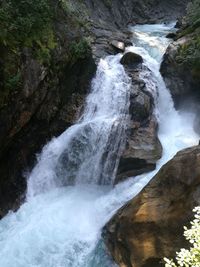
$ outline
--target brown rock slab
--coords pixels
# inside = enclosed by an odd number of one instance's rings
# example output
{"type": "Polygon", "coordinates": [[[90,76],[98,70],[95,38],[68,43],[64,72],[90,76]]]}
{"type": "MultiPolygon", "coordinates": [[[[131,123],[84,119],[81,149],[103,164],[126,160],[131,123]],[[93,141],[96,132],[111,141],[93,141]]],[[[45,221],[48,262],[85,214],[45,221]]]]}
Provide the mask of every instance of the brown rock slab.
{"type": "Polygon", "coordinates": [[[196,206],[200,204],[200,146],[196,146],[179,152],[176,156],[165,165],[161,169],[158,173],[142,191],[139,195],[132,199],[128,204],[121,208],[105,227],[103,235],[107,245],[115,261],[122,267],[149,267],[164,266],[162,261],[163,257],[174,257],[177,250],[188,245],[183,236],[183,226],[188,225],[192,217],[192,209],[196,206]]]}

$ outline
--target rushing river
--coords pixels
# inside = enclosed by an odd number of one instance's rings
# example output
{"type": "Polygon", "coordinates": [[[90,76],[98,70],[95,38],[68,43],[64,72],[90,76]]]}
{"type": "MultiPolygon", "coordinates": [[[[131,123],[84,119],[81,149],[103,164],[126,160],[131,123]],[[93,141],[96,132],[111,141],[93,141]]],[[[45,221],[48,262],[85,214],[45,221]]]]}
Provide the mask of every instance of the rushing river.
{"type": "Polygon", "coordinates": [[[68,129],[60,136],[54,139],[44,147],[37,164],[27,178],[28,186],[26,201],[16,213],[10,213],[0,221],[0,267],[108,267],[115,266],[106,254],[104,245],[101,239],[101,229],[116,211],[127,201],[137,194],[155,174],[161,166],[174,156],[176,152],[184,148],[197,144],[199,137],[193,132],[193,115],[188,113],[178,113],[174,108],[172,99],[159,72],[160,63],[169,41],[165,36],[172,29],[173,25],[145,25],[133,27],[133,46],[126,49],[142,55],[145,64],[151,71],[144,71],[140,76],[146,83],[155,98],[155,111],[159,124],[159,138],[163,147],[163,157],[158,161],[156,171],[130,179],[113,187],[114,180],[120,156],[125,144],[125,133],[129,118],[128,112],[129,108],[130,80],[119,61],[122,55],[111,56],[100,60],[96,76],[93,80],[90,93],[87,98],[84,113],[75,125],[68,129]]]}

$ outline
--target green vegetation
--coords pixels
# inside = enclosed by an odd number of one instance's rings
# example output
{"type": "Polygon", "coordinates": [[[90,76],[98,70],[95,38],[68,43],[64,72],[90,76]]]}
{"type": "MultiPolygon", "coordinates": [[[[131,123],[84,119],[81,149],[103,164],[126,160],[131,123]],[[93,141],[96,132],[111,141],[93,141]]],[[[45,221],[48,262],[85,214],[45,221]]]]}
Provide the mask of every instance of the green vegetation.
{"type": "Polygon", "coordinates": [[[183,29],[179,35],[179,37],[188,36],[187,41],[182,45],[181,45],[177,56],[176,57],[177,62],[182,65],[186,66],[190,70],[192,74],[195,79],[199,79],[200,75],[200,0],[194,0],[188,5],[186,19],[187,26],[184,30],[183,29]]]}
{"type": "Polygon", "coordinates": [[[190,2],[187,9],[187,13],[186,20],[188,24],[193,25],[198,24],[199,21],[200,23],[200,0],[195,0],[191,2],[190,2]]]}
{"type": "Polygon", "coordinates": [[[30,56],[42,64],[49,68],[54,68],[54,60],[57,54],[55,53],[62,51],[64,48],[62,59],[64,64],[69,64],[73,65],[77,60],[85,58],[88,54],[90,50],[90,45],[86,38],[82,38],[80,32],[80,28],[88,29],[89,25],[88,15],[82,0],[23,0],[0,0],[0,51],[1,65],[0,74],[1,78],[0,85],[0,108],[5,104],[10,93],[21,88],[23,83],[22,78],[22,57],[24,53],[24,48],[28,48],[30,56]],[[75,35],[71,38],[67,37],[70,31],[75,35]],[[54,50],[58,47],[58,51],[54,50]]]}
{"type": "Polygon", "coordinates": [[[77,42],[73,41],[70,46],[69,49],[70,60],[71,64],[75,63],[78,59],[83,59],[89,54],[90,50],[90,48],[89,43],[87,39],[84,38],[77,42]]]}
{"type": "Polygon", "coordinates": [[[195,36],[192,36],[184,45],[180,46],[178,55],[176,57],[176,61],[180,64],[184,65],[191,69],[192,74],[194,78],[198,78],[200,73],[200,36],[195,34],[195,36]]]}
{"type": "Polygon", "coordinates": [[[184,227],[184,235],[191,245],[190,249],[181,249],[179,253],[177,251],[176,262],[172,260],[166,258],[164,259],[166,263],[164,267],[199,267],[200,265],[200,207],[198,207],[193,210],[195,213],[195,218],[191,223],[191,228],[184,227]]]}
{"type": "Polygon", "coordinates": [[[2,77],[0,95],[0,107],[4,104],[11,91],[19,89],[22,84],[21,71],[21,58],[20,60],[22,49],[25,47],[32,49],[32,55],[42,63],[49,64],[51,51],[56,45],[53,24],[53,10],[49,0],[2,0],[0,4],[0,56],[2,61],[1,78],[2,77]]]}
{"type": "Polygon", "coordinates": [[[40,58],[42,54],[46,57],[50,56],[48,50],[49,50],[55,47],[54,34],[52,23],[53,15],[53,10],[48,0],[2,0],[0,8],[0,44],[11,49],[12,51],[16,52],[22,47],[35,47],[39,54],[40,58]]]}

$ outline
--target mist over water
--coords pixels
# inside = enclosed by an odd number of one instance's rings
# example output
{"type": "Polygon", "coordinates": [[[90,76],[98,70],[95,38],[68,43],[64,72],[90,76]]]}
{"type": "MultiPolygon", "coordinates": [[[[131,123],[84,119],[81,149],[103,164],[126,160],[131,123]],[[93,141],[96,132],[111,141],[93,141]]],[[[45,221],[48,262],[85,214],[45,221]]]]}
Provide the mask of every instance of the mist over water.
{"type": "Polygon", "coordinates": [[[101,229],[116,211],[127,201],[137,194],[155,174],[163,164],[176,154],[181,149],[197,144],[199,137],[193,132],[193,114],[187,113],[180,113],[175,110],[171,96],[159,72],[160,63],[164,52],[170,41],[164,37],[171,29],[173,25],[164,25],[146,25],[134,27],[133,46],[127,49],[143,55],[144,63],[151,71],[145,70],[141,73],[141,77],[147,84],[155,99],[155,111],[159,124],[159,137],[163,147],[163,157],[157,164],[156,170],[150,173],[131,178],[113,187],[113,183],[120,155],[124,147],[125,139],[125,132],[129,118],[128,114],[130,81],[119,61],[122,55],[111,56],[101,60],[99,64],[96,76],[92,82],[91,91],[86,100],[85,111],[77,123],[46,145],[38,158],[38,162],[28,178],[27,200],[16,213],[10,213],[0,221],[0,267],[108,267],[115,266],[106,254],[101,237],[101,229]]]}

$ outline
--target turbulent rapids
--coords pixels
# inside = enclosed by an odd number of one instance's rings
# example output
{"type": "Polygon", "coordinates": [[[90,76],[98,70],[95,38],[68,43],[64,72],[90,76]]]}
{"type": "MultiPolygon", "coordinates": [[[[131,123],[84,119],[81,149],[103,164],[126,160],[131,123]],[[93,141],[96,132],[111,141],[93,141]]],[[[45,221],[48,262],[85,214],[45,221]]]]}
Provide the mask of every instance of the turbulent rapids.
{"type": "Polygon", "coordinates": [[[156,170],[150,173],[131,178],[113,187],[120,156],[125,145],[126,129],[129,119],[130,80],[120,63],[121,55],[110,56],[100,61],[96,75],[91,86],[91,91],[86,100],[84,113],[74,126],[66,130],[63,134],[46,145],[38,159],[38,163],[27,178],[28,186],[26,201],[16,213],[10,213],[0,221],[0,267],[9,267],[109,267],[114,265],[106,254],[101,238],[101,229],[116,211],[120,207],[139,192],[161,167],[167,161],[178,151],[184,148],[198,143],[198,137],[193,130],[193,115],[186,113],[178,113],[174,108],[172,99],[159,72],[161,59],[169,42],[164,36],[172,29],[173,25],[145,25],[133,27],[133,46],[126,49],[142,55],[145,65],[150,71],[143,70],[141,77],[145,82],[155,98],[155,112],[159,125],[159,138],[163,147],[163,156],[157,164],[156,170]]]}

